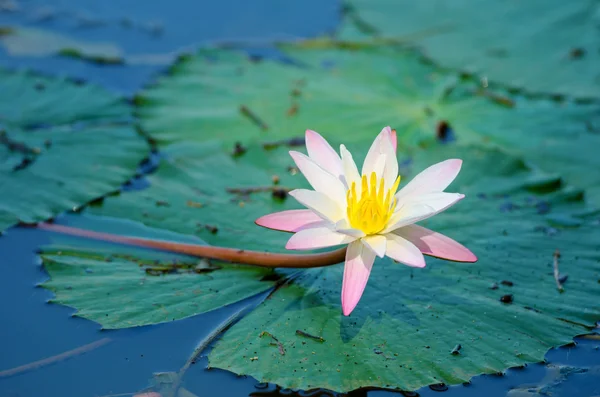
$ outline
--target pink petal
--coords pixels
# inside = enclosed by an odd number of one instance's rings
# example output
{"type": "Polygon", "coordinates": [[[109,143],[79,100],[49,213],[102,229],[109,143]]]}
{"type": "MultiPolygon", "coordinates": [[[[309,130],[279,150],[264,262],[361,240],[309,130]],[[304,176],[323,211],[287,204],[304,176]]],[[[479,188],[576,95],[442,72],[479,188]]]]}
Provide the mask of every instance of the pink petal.
{"type": "Polygon", "coordinates": [[[416,196],[430,193],[441,192],[446,189],[459,173],[463,161],[459,159],[450,159],[445,161],[432,165],[420,173],[414,178],[396,194],[396,198],[400,201],[404,201],[416,196]]]}
{"type": "Polygon", "coordinates": [[[420,249],[411,242],[395,234],[386,234],[387,241],[386,256],[391,258],[408,266],[422,268],[426,266],[425,260],[420,249]]]}
{"type": "Polygon", "coordinates": [[[336,232],[327,227],[322,226],[318,227],[306,228],[294,234],[288,241],[286,245],[286,249],[295,250],[306,250],[315,249],[350,243],[356,239],[348,235],[336,232]]]}
{"type": "Polygon", "coordinates": [[[346,191],[344,186],[340,179],[328,172],[307,156],[299,152],[293,151],[289,151],[290,154],[299,169],[313,188],[317,191],[326,195],[337,202],[346,202],[346,191]]]}
{"type": "Polygon", "coordinates": [[[385,256],[386,250],[386,237],[382,235],[370,235],[372,236],[367,236],[361,239],[362,242],[378,256],[382,258],[385,256]]]}
{"type": "Polygon", "coordinates": [[[312,211],[307,209],[301,209],[299,210],[291,210],[283,211],[266,215],[259,218],[255,221],[257,225],[268,228],[288,232],[296,232],[303,228],[303,227],[312,225],[316,223],[319,224],[323,222],[322,218],[312,211]]]}
{"type": "Polygon", "coordinates": [[[341,298],[343,315],[348,316],[352,312],[358,303],[362,295],[368,280],[375,258],[375,254],[360,241],[356,241],[348,245],[344,270],[342,290],[341,298]]]}
{"type": "Polygon", "coordinates": [[[477,262],[477,257],[471,251],[459,243],[444,235],[417,225],[410,225],[396,230],[394,234],[401,236],[412,242],[424,254],[453,261],[462,262],[477,262]]]}
{"type": "Polygon", "coordinates": [[[394,152],[395,154],[397,151],[397,134],[395,129],[392,130],[389,126],[385,128],[387,128],[391,130],[390,138],[391,140],[394,152]]]}
{"type": "Polygon", "coordinates": [[[325,170],[338,178],[343,174],[342,163],[339,155],[321,135],[314,131],[310,130],[306,130],[305,136],[305,140],[308,154],[311,159],[325,170]]]}

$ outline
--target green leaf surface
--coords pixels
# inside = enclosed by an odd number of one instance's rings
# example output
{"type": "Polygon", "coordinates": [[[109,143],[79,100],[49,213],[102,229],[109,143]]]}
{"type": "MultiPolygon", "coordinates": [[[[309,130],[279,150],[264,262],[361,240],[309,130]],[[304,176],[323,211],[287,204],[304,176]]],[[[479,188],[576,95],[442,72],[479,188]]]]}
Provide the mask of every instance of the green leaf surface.
{"type": "Polygon", "coordinates": [[[398,131],[400,151],[433,144],[441,122],[448,122],[457,143],[478,143],[501,147],[530,161],[532,166],[561,176],[570,184],[586,189],[590,201],[600,205],[600,173],[591,171],[600,169],[600,157],[595,153],[600,144],[600,105],[580,105],[510,96],[506,93],[482,90],[470,82],[462,82],[457,75],[423,63],[413,54],[389,48],[345,43],[345,49],[331,43],[315,41],[302,46],[283,47],[285,54],[305,66],[299,67],[268,60],[256,62],[237,52],[219,50],[205,51],[198,56],[185,59],[174,67],[171,73],[138,97],[139,107],[137,111],[144,129],[160,142],[220,140],[230,152],[235,141],[268,143],[303,135],[305,129],[310,128],[327,135],[335,148],[341,143],[366,142],[385,125],[390,125],[398,131]]]}
{"type": "Polygon", "coordinates": [[[424,225],[459,240],[478,255],[480,261],[474,264],[454,263],[428,258],[426,268],[417,270],[385,260],[377,259],[363,297],[350,318],[341,315],[340,292],[343,266],[307,270],[284,286],[225,334],[209,356],[210,365],[292,388],[308,389],[321,387],[343,392],[367,386],[412,390],[434,383],[459,384],[478,374],[503,372],[506,368],[540,360],[551,347],[570,342],[572,337],[588,331],[600,317],[597,297],[600,292],[600,251],[595,243],[600,234],[598,225],[586,219],[576,229],[551,230],[543,215],[537,213],[542,200],[562,212],[575,211],[582,204],[571,192],[556,190],[540,196],[532,192],[547,189],[546,178],[534,177],[520,161],[504,154],[476,149],[445,148],[436,152],[430,151],[415,160],[414,172],[429,163],[448,157],[465,158],[463,172],[449,190],[465,192],[468,198],[450,210],[427,221],[424,225]],[[556,248],[561,250],[560,271],[570,275],[563,294],[558,291],[552,273],[552,258],[556,248]],[[285,354],[273,345],[270,334],[282,344],[285,354]],[[501,303],[501,296],[512,295],[512,303],[501,303]],[[480,169],[487,169],[490,175],[481,179],[480,169]],[[462,347],[457,355],[450,353],[459,343],[462,347]],[[475,197],[481,192],[488,192],[484,198],[475,197]],[[308,337],[303,332],[325,340],[308,337]]]}
{"type": "Polygon", "coordinates": [[[135,173],[137,167],[144,157],[148,155],[149,147],[144,138],[138,134],[132,124],[131,108],[123,99],[93,85],[75,83],[63,78],[49,78],[26,72],[0,71],[0,189],[2,196],[0,203],[0,231],[18,222],[34,222],[50,218],[66,210],[75,209],[96,198],[116,190],[135,173]]]}
{"type": "Polygon", "coordinates": [[[52,56],[65,56],[77,58],[103,64],[118,64],[123,63],[123,52],[121,48],[114,44],[106,42],[88,42],[77,40],[61,34],[46,30],[16,26],[0,26],[0,43],[5,49],[7,53],[13,56],[39,57],[52,56]]]}
{"type": "MultiPolygon", "coordinates": [[[[41,285],[57,294],[52,301],[76,308],[76,315],[100,323],[106,329],[134,327],[177,320],[225,306],[269,289],[276,283],[269,276],[273,274],[271,270],[246,266],[210,263],[189,256],[158,252],[131,247],[117,247],[108,244],[57,236],[52,244],[43,248],[41,255],[46,270],[52,278],[41,285]]],[[[151,229],[132,222],[85,217],[70,222],[72,226],[119,234],[205,245],[202,240],[165,231],[151,229]]]]}
{"type": "Polygon", "coordinates": [[[550,0],[532,0],[525,3],[517,0],[498,1],[490,0],[456,1],[432,0],[346,0],[347,13],[346,22],[337,34],[340,39],[352,40],[371,36],[394,39],[402,43],[420,48],[426,57],[441,66],[476,74],[484,79],[537,93],[555,94],[581,98],[600,98],[600,72],[597,66],[600,62],[600,35],[597,28],[600,17],[600,5],[597,0],[570,1],[550,0]]]}

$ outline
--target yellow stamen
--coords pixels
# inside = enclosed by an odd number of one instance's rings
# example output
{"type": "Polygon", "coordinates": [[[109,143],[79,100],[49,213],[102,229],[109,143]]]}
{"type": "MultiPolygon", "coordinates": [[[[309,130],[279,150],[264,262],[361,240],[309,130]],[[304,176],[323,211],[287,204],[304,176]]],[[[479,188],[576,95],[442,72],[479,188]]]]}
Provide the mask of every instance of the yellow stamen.
{"type": "Polygon", "coordinates": [[[357,189],[356,182],[353,182],[347,193],[347,215],[351,226],[362,231],[368,235],[376,234],[382,231],[387,225],[396,207],[396,200],[394,196],[400,182],[400,176],[398,176],[392,187],[385,192],[385,182],[383,178],[379,179],[378,185],[377,176],[374,171],[368,178],[366,174],[361,177],[361,186],[360,195],[357,194],[357,189]]]}

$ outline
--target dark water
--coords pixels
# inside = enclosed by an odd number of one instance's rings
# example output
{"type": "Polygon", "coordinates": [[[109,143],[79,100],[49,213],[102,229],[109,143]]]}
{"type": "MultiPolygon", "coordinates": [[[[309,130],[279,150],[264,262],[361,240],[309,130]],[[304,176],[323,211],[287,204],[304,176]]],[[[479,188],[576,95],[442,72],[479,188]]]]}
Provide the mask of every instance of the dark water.
{"type": "MultiPolygon", "coordinates": [[[[98,341],[101,346],[84,354],[12,376],[0,377],[0,397],[37,396],[51,397],[129,395],[150,386],[154,372],[178,371],[189,358],[197,344],[242,307],[255,304],[260,300],[260,296],[219,310],[180,321],[154,326],[114,331],[101,331],[97,324],[72,316],[74,309],[46,302],[53,297],[50,292],[36,285],[48,278],[34,252],[49,241],[48,233],[22,228],[12,228],[0,240],[0,372],[49,357],[98,341]]],[[[21,8],[15,12],[0,12],[0,26],[16,24],[59,32],[81,41],[108,41],[118,44],[126,57],[144,54],[167,54],[161,62],[128,66],[98,65],[86,61],[56,57],[13,57],[0,49],[0,66],[30,68],[50,74],[62,74],[94,82],[129,96],[166,68],[166,60],[172,60],[177,52],[215,41],[247,39],[263,45],[267,39],[309,37],[333,31],[339,19],[339,4],[332,0],[281,1],[277,0],[228,0],[196,2],[189,0],[173,0],[166,2],[75,0],[53,1],[28,0],[17,3],[21,8]]],[[[600,340],[579,340],[577,346],[551,350],[547,356],[548,364],[533,364],[523,369],[510,369],[502,376],[482,376],[474,378],[470,385],[451,387],[443,396],[505,396],[512,389],[542,381],[550,388],[535,394],[533,387],[514,390],[509,395],[519,397],[551,394],[555,396],[600,396],[600,340]],[[577,368],[563,368],[561,375],[556,365],[588,368],[584,374],[577,368]]],[[[323,391],[310,393],[279,390],[274,385],[263,385],[248,377],[239,377],[221,370],[206,370],[206,357],[200,356],[185,374],[182,386],[199,396],[233,396],[332,395],[323,391]]],[[[350,393],[353,397],[401,395],[396,392],[363,390],[350,393]]],[[[425,388],[418,393],[422,396],[438,396],[440,391],[425,388]]],[[[143,178],[130,184],[128,188],[144,188],[143,178]]],[[[68,223],[74,215],[60,218],[60,222],[68,223]]]]}

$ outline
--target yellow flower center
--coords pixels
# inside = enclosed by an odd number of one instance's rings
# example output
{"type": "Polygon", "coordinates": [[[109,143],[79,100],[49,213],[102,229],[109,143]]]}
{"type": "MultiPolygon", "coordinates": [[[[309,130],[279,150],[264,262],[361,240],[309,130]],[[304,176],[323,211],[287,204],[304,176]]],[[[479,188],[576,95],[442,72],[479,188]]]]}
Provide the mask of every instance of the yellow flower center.
{"type": "Polygon", "coordinates": [[[400,180],[400,175],[391,188],[384,192],[385,181],[382,177],[377,184],[377,175],[373,172],[368,180],[367,175],[363,175],[360,190],[360,194],[357,194],[357,189],[356,182],[353,182],[351,187],[347,192],[347,215],[351,226],[362,231],[367,235],[371,235],[379,233],[385,228],[393,213],[397,203],[394,195],[398,187],[400,180]]]}

